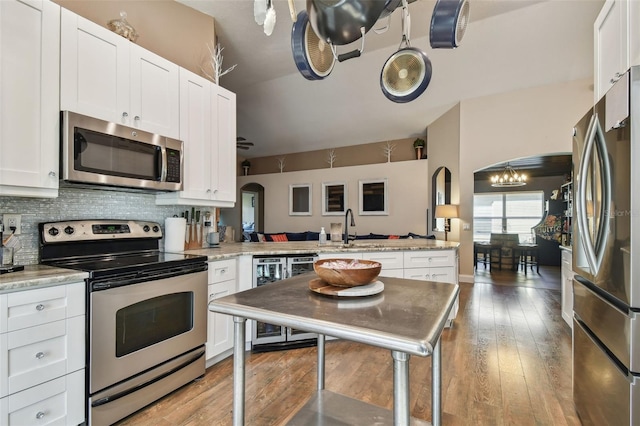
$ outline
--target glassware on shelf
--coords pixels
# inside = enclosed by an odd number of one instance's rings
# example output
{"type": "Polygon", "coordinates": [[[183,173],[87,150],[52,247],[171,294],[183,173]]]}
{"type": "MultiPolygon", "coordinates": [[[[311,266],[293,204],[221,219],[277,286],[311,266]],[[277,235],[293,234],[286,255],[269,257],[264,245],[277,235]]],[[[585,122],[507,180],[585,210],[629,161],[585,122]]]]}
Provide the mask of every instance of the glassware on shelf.
{"type": "Polygon", "coordinates": [[[114,32],[119,35],[135,43],[139,36],[139,35],[135,29],[130,25],[126,19],[127,13],[121,10],[120,15],[120,19],[115,19],[108,22],[107,27],[114,32]]]}

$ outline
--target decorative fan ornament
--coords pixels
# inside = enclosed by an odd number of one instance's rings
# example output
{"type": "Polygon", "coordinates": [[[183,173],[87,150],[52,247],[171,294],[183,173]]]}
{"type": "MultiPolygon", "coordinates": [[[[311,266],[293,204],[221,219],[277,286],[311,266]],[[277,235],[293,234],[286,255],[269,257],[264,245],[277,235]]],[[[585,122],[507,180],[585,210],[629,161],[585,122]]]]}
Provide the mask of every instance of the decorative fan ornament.
{"type": "Polygon", "coordinates": [[[430,43],[432,48],[457,48],[465,34],[469,18],[469,14],[470,8],[468,0],[437,0],[432,16],[430,28],[430,43]]]}

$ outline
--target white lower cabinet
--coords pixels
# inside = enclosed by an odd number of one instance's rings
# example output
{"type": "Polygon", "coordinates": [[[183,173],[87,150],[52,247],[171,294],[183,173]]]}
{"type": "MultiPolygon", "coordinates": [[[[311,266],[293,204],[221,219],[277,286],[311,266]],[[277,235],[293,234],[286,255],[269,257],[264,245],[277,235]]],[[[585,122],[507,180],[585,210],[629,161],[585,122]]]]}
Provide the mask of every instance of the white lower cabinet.
{"type": "Polygon", "coordinates": [[[0,399],[0,425],[76,425],[81,424],[85,421],[83,403],[85,398],[84,391],[84,369],[83,369],[22,391],[0,399]]]}
{"type": "MultiPolygon", "coordinates": [[[[219,360],[214,358],[232,349],[234,332],[232,316],[208,311],[207,328],[206,357],[207,361],[211,360],[216,363],[219,360]]],[[[237,282],[236,278],[237,272],[236,259],[225,260],[209,262],[208,297],[208,302],[237,292],[237,282]]]]}
{"type": "MultiPolygon", "coordinates": [[[[458,284],[458,253],[454,250],[429,250],[427,251],[408,251],[404,252],[404,278],[409,279],[441,282],[458,284]]],[[[459,304],[458,297],[449,315],[449,323],[452,323],[457,315],[459,304]]]]}
{"type": "Polygon", "coordinates": [[[85,312],[85,282],[69,284],[4,294],[0,295],[0,425],[12,425],[79,424],[84,422],[85,338],[86,333],[85,312]]]}
{"type": "MultiPolygon", "coordinates": [[[[458,254],[456,250],[450,249],[437,249],[432,250],[388,251],[356,252],[342,252],[320,253],[319,259],[335,258],[348,259],[362,259],[378,261],[382,265],[380,276],[450,283],[458,284],[458,254]]],[[[449,317],[449,324],[453,321],[457,315],[459,301],[456,300],[449,317]]]]}
{"type": "Polygon", "coordinates": [[[378,262],[382,265],[381,269],[380,276],[385,277],[403,278],[403,252],[395,251],[380,251],[376,252],[362,252],[362,259],[370,260],[378,262]]]}
{"type": "Polygon", "coordinates": [[[562,316],[566,323],[572,328],[573,326],[573,281],[574,273],[572,269],[572,250],[563,248],[561,256],[562,261],[561,266],[561,276],[562,280],[561,285],[562,294],[561,301],[561,308],[562,316]]]}

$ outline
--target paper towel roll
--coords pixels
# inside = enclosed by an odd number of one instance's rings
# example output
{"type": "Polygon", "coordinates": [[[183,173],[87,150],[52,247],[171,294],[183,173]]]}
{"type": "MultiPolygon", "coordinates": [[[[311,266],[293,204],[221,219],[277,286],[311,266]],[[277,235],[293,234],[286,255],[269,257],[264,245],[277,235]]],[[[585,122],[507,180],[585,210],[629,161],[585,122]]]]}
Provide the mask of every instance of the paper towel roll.
{"type": "Polygon", "coordinates": [[[165,218],[164,252],[180,252],[184,251],[186,228],[186,219],[182,218],[170,217],[172,218],[165,218]]]}

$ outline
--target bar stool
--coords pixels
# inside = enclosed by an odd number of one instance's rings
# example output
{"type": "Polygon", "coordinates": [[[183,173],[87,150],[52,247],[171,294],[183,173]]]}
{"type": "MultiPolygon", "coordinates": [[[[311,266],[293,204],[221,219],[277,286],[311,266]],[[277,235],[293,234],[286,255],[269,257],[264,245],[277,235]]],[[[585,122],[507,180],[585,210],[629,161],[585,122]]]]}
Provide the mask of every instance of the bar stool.
{"type": "Polygon", "coordinates": [[[474,269],[477,269],[477,264],[480,263],[484,264],[486,270],[488,264],[491,271],[492,259],[494,259],[492,263],[497,263],[500,270],[501,270],[501,263],[502,258],[501,247],[500,245],[493,244],[489,242],[474,242],[474,269]]]}
{"type": "Polygon", "coordinates": [[[532,272],[535,265],[536,271],[539,275],[538,250],[538,244],[519,244],[514,251],[514,258],[517,251],[518,259],[518,269],[521,264],[526,276],[528,267],[531,267],[532,272]]]}

